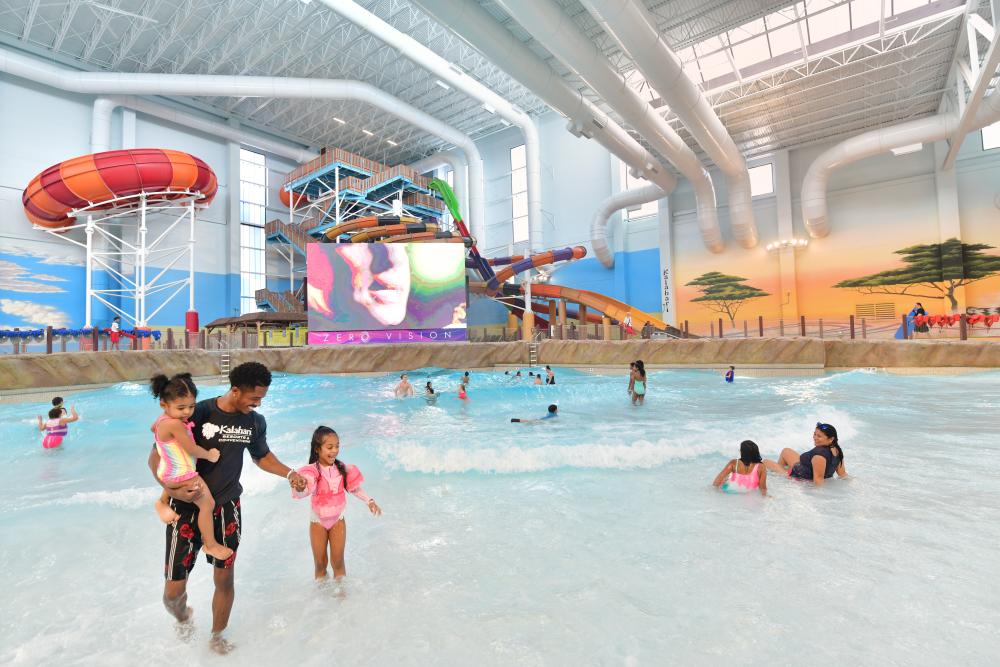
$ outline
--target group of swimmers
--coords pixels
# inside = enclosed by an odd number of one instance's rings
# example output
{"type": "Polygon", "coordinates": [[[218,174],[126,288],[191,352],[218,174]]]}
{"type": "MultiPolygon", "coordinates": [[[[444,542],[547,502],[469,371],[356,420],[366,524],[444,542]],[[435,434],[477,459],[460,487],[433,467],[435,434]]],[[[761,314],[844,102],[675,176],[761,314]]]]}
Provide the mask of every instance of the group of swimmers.
{"type": "Polygon", "coordinates": [[[52,407],[47,414],[48,418],[43,420],[41,414],[37,418],[39,431],[45,434],[42,441],[43,448],[48,449],[58,448],[68,433],[68,424],[79,420],[80,416],[72,405],[68,411],[64,406],[64,398],[55,396],[52,400],[52,407]]]}
{"type": "MultiPolygon", "coordinates": [[[[314,563],[314,578],[326,579],[331,564],[335,580],[345,577],[346,524],[344,518],[347,492],[364,502],[372,516],[382,515],[382,509],[362,488],[364,477],[357,467],[339,460],[341,439],[334,429],[321,425],[314,429],[308,445],[308,463],[295,469],[282,464],[267,445],[265,418],[257,412],[271,384],[271,372],[261,363],[245,362],[229,373],[229,389],[220,396],[197,401],[198,391],[190,373],[151,377],[150,388],[162,411],[151,426],[153,444],[147,463],[162,491],[153,506],[166,528],[164,607],[181,624],[190,624],[192,610],[187,604],[186,582],[202,547],[215,570],[211,648],[223,654],[233,647],[222,635],[227,626],[234,600],[234,564],[242,536],[240,496],[244,449],[249,451],[255,464],[264,471],[287,479],[293,499],[311,498],[309,537],[314,563]]],[[[800,454],[786,447],[776,461],[762,460],[757,444],[747,439],[740,444],[740,457],[727,462],[712,484],[727,493],[766,492],[768,471],[821,485],[835,474],[845,477],[844,453],[833,425],[818,422],[813,433],[813,449],[800,454]]],[[[57,448],[68,424],[80,418],[74,407],[66,410],[60,397],[53,399],[48,421],[38,418],[39,429],[46,432],[46,448],[57,448]]],[[[642,404],[648,382],[642,360],[631,363],[629,389],[634,403],[642,404]]],[[[511,418],[512,423],[538,423],[558,417],[558,407],[553,403],[540,419],[511,418]]],[[[395,395],[413,396],[415,392],[403,373],[395,395]]],[[[471,378],[467,371],[460,382],[460,399],[471,378]]],[[[429,380],[424,395],[436,395],[429,380]]]]}
{"type": "MultiPolygon", "coordinates": [[[[393,391],[395,398],[407,398],[416,396],[416,391],[409,381],[408,373],[403,373],[393,391]]],[[[546,365],[545,370],[546,375],[543,383],[542,374],[529,371],[528,376],[535,385],[555,385],[555,375],[550,366],[546,365]]],[[[470,372],[465,371],[459,382],[456,395],[459,400],[469,401],[468,390],[471,380],[470,372]]],[[[440,394],[434,389],[431,381],[426,381],[423,396],[429,404],[434,404],[440,394]]],[[[514,375],[509,371],[505,371],[505,376],[512,378],[523,378],[522,373],[519,369],[514,375]]]]}
{"type": "Polygon", "coordinates": [[[768,470],[802,481],[811,481],[820,486],[835,474],[846,478],[843,449],[839,442],[836,428],[828,423],[817,422],[813,434],[813,449],[800,454],[789,448],[784,448],[776,461],[762,459],[757,443],[745,439],[740,446],[740,457],[728,462],[715,478],[712,485],[727,493],[746,493],[758,489],[762,496],[767,496],[767,474],[768,470]]]}

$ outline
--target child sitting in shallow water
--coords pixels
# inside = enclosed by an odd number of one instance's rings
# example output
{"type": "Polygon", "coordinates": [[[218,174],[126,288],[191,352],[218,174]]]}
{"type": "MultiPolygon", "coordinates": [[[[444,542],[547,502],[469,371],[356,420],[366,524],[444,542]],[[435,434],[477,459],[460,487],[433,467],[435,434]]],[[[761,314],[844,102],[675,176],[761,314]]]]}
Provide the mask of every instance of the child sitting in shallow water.
{"type": "MultiPolygon", "coordinates": [[[[196,459],[203,459],[214,463],[220,459],[219,449],[206,450],[195,443],[192,435],[193,423],[189,421],[194,412],[197,390],[189,373],[181,373],[168,378],[162,373],[151,378],[150,386],[153,396],[159,399],[163,413],[154,423],[151,429],[154,434],[155,446],[159,455],[159,464],[156,472],[157,478],[166,486],[179,485],[199,477],[196,467],[196,459]]],[[[206,484],[194,503],[198,506],[197,522],[206,554],[222,562],[234,554],[232,550],[216,540],[213,519],[215,501],[206,484]]],[[[170,504],[170,498],[165,489],[155,504],[156,511],[163,523],[172,524],[180,517],[170,504]]]]}
{"type": "Polygon", "coordinates": [[[713,482],[713,486],[718,487],[726,493],[747,493],[759,488],[762,497],[767,495],[766,480],[767,470],[760,455],[757,444],[749,440],[744,440],[740,446],[740,458],[732,460],[722,469],[713,482]]]}
{"type": "Polygon", "coordinates": [[[310,443],[309,465],[299,468],[297,472],[306,480],[307,488],[300,492],[292,491],[294,499],[312,496],[312,513],[309,531],[315,566],[315,579],[327,578],[328,552],[333,566],[334,578],[340,579],[346,576],[344,557],[346,538],[346,524],[343,515],[346,504],[346,491],[367,503],[370,512],[377,517],[382,514],[381,510],[374,500],[366,495],[360,484],[365,480],[356,466],[344,464],[337,458],[340,450],[339,436],[332,428],[321,426],[315,430],[310,443]]]}

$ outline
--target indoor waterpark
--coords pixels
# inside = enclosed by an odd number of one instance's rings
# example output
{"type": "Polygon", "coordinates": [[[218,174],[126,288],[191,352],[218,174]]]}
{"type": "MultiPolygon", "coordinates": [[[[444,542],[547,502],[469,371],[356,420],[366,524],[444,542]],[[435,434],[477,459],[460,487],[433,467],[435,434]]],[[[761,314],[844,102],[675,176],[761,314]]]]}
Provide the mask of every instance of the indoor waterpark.
{"type": "Polygon", "coordinates": [[[4,0],[0,4],[0,518],[0,583],[8,599],[0,637],[0,665],[296,665],[994,665],[1000,624],[993,579],[1000,533],[997,427],[1000,404],[1000,4],[983,0],[214,0],[206,2],[4,0]]]}

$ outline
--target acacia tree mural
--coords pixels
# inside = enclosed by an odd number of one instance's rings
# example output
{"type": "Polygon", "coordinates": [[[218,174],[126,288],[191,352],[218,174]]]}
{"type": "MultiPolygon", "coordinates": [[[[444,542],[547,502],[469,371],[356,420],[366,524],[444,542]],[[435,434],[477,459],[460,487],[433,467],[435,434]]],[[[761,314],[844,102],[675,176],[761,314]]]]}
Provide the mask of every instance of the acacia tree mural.
{"type": "Polygon", "coordinates": [[[703,295],[690,300],[698,303],[715,312],[724,313],[729,317],[731,324],[735,324],[735,317],[738,311],[747,300],[770,295],[758,288],[743,284],[747,279],[741,277],[723,274],[719,272],[708,272],[685,285],[697,287],[703,295]]]}
{"type": "Polygon", "coordinates": [[[983,254],[985,250],[994,249],[991,245],[962,243],[954,237],[942,243],[915,245],[898,250],[893,253],[902,256],[906,266],[836,283],[835,288],[854,288],[862,294],[906,295],[931,299],[948,299],[953,313],[959,306],[954,294],[957,288],[989,277],[1000,272],[1000,256],[983,254]]]}

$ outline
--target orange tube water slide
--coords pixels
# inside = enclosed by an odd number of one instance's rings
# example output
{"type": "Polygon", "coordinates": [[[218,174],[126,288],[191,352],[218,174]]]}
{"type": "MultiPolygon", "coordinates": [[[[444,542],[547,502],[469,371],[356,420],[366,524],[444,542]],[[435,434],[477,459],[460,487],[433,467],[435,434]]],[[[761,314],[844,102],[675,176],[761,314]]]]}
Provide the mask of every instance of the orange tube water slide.
{"type": "Polygon", "coordinates": [[[375,227],[356,232],[351,238],[351,243],[358,243],[367,242],[387,237],[405,234],[427,233],[425,232],[436,233],[438,230],[438,225],[419,222],[417,223],[410,223],[375,227]]]}
{"type": "Polygon", "coordinates": [[[532,297],[542,298],[563,299],[594,309],[614,320],[623,321],[626,315],[631,315],[634,326],[638,329],[648,322],[657,330],[666,330],[671,327],[661,320],[643,311],[610,297],[586,290],[576,289],[562,286],[545,284],[532,284],[532,297]]]}
{"type": "Polygon", "coordinates": [[[420,223],[420,219],[408,216],[364,216],[347,221],[329,229],[323,235],[331,241],[335,240],[341,235],[350,232],[365,229],[372,227],[412,223],[420,223]]]}

